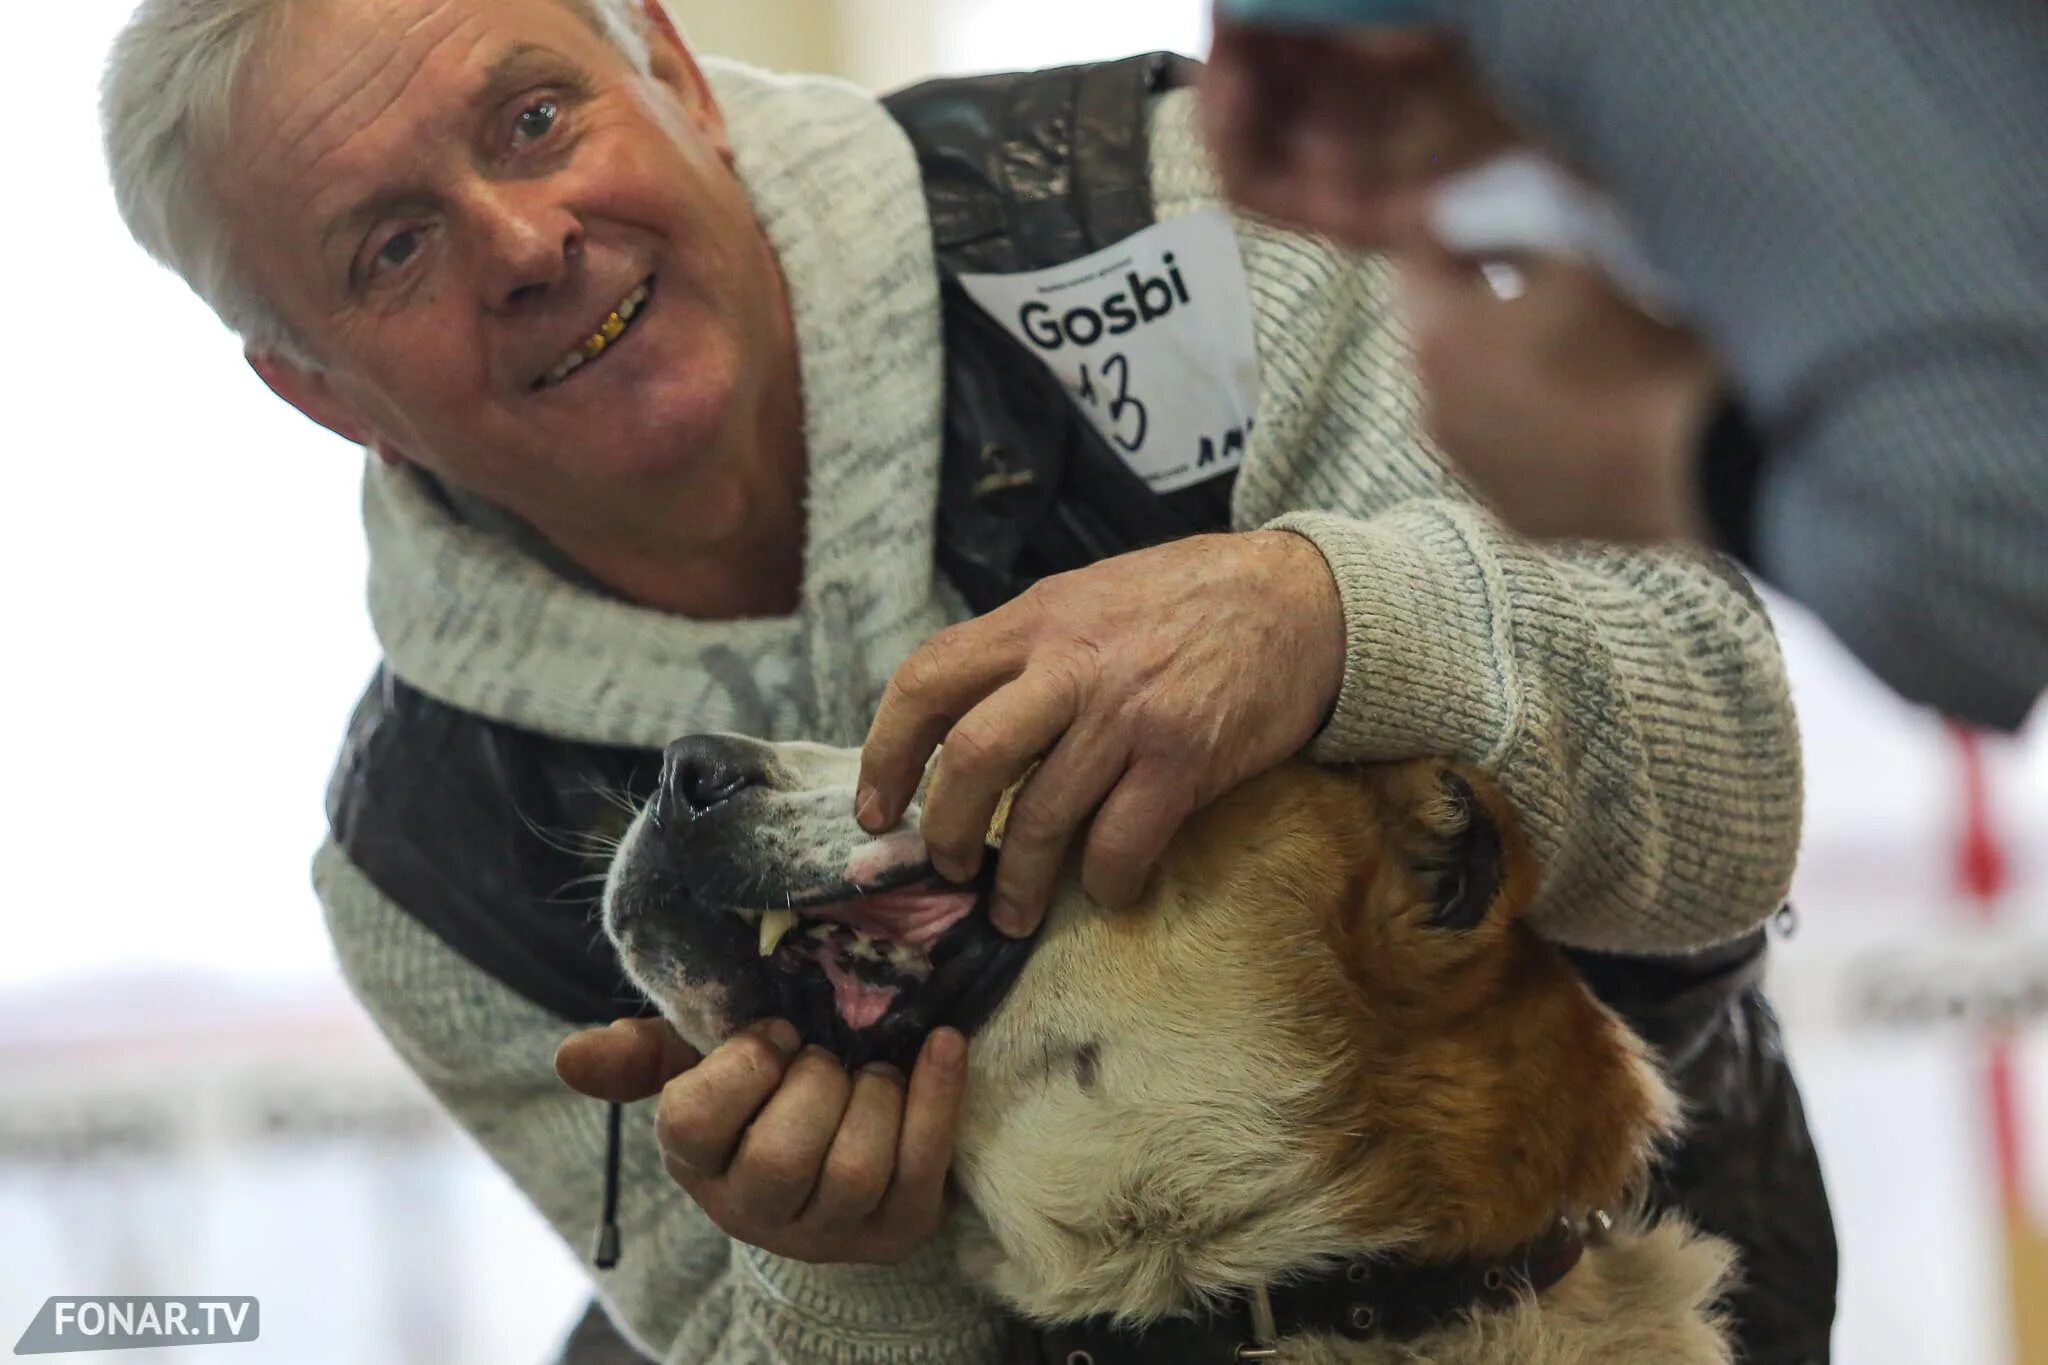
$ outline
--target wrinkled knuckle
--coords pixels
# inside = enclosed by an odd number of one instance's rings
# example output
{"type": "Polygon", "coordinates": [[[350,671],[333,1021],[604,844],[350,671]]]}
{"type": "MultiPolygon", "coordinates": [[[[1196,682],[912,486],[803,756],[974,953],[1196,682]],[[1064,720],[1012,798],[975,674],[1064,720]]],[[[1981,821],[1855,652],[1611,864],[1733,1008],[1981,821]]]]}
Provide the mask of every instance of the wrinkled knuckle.
{"type": "Polygon", "coordinates": [[[833,1191],[837,1203],[866,1209],[877,1203],[890,1182],[892,1172],[888,1163],[871,1156],[833,1157],[828,1163],[822,1184],[833,1191]]]}
{"type": "Polygon", "coordinates": [[[734,1037],[724,1045],[732,1072],[751,1078],[760,1078],[778,1075],[784,1066],[782,1055],[765,1039],[753,1033],[742,1033],[734,1037]]]}
{"type": "Polygon", "coordinates": [[[779,1143],[767,1143],[760,1151],[748,1153],[745,1172],[746,1185],[758,1198],[751,1202],[782,1204],[793,1194],[810,1188],[816,1169],[801,1150],[779,1143]]]}
{"type": "Polygon", "coordinates": [[[1097,825],[1090,839],[1092,859],[1118,874],[1128,874],[1148,860],[1159,841],[1151,825],[1125,821],[1097,825]]]}
{"type": "Polygon", "coordinates": [[[931,637],[908,658],[897,672],[895,685],[900,695],[917,698],[937,690],[951,673],[962,649],[962,626],[950,626],[931,637]]]}
{"type": "Polygon", "coordinates": [[[1062,844],[1071,832],[1072,824],[1065,815],[1042,802],[1025,800],[1017,803],[1006,822],[1003,834],[1004,852],[1013,856],[1019,848],[1040,850],[1062,844]]]}
{"type": "Polygon", "coordinates": [[[666,1160],[696,1169],[703,1169],[705,1165],[705,1143],[701,1133],[686,1117],[664,1118],[657,1120],[656,1134],[658,1147],[666,1160]]]}
{"type": "Polygon", "coordinates": [[[710,1144],[705,1117],[694,1105],[672,1101],[665,1097],[658,1111],[655,1126],[658,1146],[664,1154],[701,1169],[710,1144]]]}
{"type": "Polygon", "coordinates": [[[1162,787],[1169,783],[1177,785],[1178,775],[1198,769],[1202,761],[1203,754],[1200,742],[1175,724],[1172,718],[1154,714],[1145,717],[1134,729],[1138,731],[1133,747],[1136,755],[1133,766],[1144,765],[1142,776],[1155,786],[1162,787]]]}
{"type": "Polygon", "coordinates": [[[1216,760],[1222,743],[1208,718],[1188,715],[1166,706],[1148,707],[1139,726],[1144,734],[1136,746],[1154,790],[1155,804],[1181,810],[1183,802],[1192,802],[1192,792],[1201,776],[1216,760]]]}
{"type": "Polygon", "coordinates": [[[906,685],[905,670],[911,661],[907,661],[892,675],[884,686],[876,708],[878,716],[893,715],[902,711],[912,703],[912,697],[906,685]]]}
{"type": "Polygon", "coordinates": [[[661,1159],[665,1171],[676,1184],[686,1189],[706,1207],[707,1214],[712,1211],[701,1197],[700,1187],[706,1175],[673,1152],[665,1148],[661,1151],[661,1159]]]}
{"type": "Polygon", "coordinates": [[[963,719],[948,734],[940,761],[941,772],[950,780],[970,779],[987,773],[1001,762],[1003,755],[1003,737],[994,721],[976,712],[963,719]]]}
{"type": "Polygon", "coordinates": [[[1067,586],[1068,574],[1063,573],[1039,578],[1013,599],[1006,609],[1007,613],[1033,625],[1048,620],[1058,619],[1058,603],[1067,586]]]}
{"type": "Polygon", "coordinates": [[[1077,700],[1092,694],[1100,685],[1104,664],[1101,648],[1092,640],[1085,637],[1076,637],[1067,643],[1049,665],[1054,677],[1077,700]]]}

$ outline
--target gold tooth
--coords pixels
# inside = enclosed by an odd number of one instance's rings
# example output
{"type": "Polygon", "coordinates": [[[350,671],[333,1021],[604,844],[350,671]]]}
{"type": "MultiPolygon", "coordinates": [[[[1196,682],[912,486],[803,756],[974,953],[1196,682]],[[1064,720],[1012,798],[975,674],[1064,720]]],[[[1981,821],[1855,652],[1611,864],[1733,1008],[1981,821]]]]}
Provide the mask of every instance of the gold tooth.
{"type": "Polygon", "coordinates": [[[586,360],[594,359],[621,335],[626,325],[626,320],[618,310],[609,314],[597,331],[580,343],[578,349],[586,360]]]}

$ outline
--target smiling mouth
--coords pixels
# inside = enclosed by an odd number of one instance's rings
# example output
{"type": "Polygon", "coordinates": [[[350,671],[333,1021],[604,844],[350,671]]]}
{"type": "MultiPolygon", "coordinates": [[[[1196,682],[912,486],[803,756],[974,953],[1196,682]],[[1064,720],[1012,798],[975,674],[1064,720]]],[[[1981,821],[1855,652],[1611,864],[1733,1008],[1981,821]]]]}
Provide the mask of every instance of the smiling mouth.
{"type": "Polygon", "coordinates": [[[602,322],[599,328],[574,346],[531,386],[531,391],[540,391],[560,385],[617,346],[639,317],[644,314],[651,295],[653,280],[651,276],[633,289],[602,322]]]}

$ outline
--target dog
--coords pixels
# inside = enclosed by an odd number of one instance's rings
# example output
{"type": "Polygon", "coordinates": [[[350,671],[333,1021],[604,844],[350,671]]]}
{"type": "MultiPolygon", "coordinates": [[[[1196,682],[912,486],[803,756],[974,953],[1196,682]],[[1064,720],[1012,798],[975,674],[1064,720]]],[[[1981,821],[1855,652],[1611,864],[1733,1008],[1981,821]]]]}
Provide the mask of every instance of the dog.
{"type": "MultiPolygon", "coordinates": [[[[930,1029],[949,1023],[970,1034],[968,1086],[954,1170],[972,1212],[962,1260],[969,1279],[1077,1361],[1268,1359],[1316,1365],[1562,1365],[1573,1362],[1727,1365],[1732,1350],[1715,1306],[1734,1273],[1732,1249],[1676,1218],[1630,1216],[1656,1146],[1675,1130],[1676,1104],[1637,1039],[1522,920],[1540,871],[1498,786],[1472,767],[1429,761],[1338,769],[1293,762],[1246,783],[1184,824],[1137,908],[1112,912],[1093,904],[1070,869],[1035,939],[1008,940],[983,915],[992,867],[972,886],[937,879],[916,831],[921,803],[889,834],[871,837],[853,820],[857,751],[703,735],[670,746],[658,790],[619,845],[603,896],[604,922],[632,979],[690,1044],[707,1050],[758,1018],[780,1015],[845,1061],[909,1061],[930,1029]]],[[[999,810],[987,865],[1001,856],[999,810]]]]}

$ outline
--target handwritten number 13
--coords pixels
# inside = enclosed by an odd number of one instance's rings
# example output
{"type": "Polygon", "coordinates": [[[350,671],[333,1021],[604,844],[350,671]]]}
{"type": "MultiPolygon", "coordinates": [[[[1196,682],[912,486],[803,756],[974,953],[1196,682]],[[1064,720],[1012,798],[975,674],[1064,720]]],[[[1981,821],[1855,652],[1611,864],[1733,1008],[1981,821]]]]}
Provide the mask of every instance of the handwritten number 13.
{"type": "MultiPolygon", "coordinates": [[[[1143,446],[1149,427],[1149,416],[1144,403],[1130,393],[1130,364],[1125,354],[1115,353],[1102,362],[1102,376],[1105,384],[1114,383],[1116,391],[1108,400],[1106,410],[1113,428],[1114,440],[1128,453],[1135,453],[1143,446]],[[1126,435],[1125,418],[1134,418],[1134,433],[1126,435]]],[[[1086,364],[1081,369],[1079,397],[1086,402],[1102,407],[1102,397],[1095,387],[1086,364]]]]}

